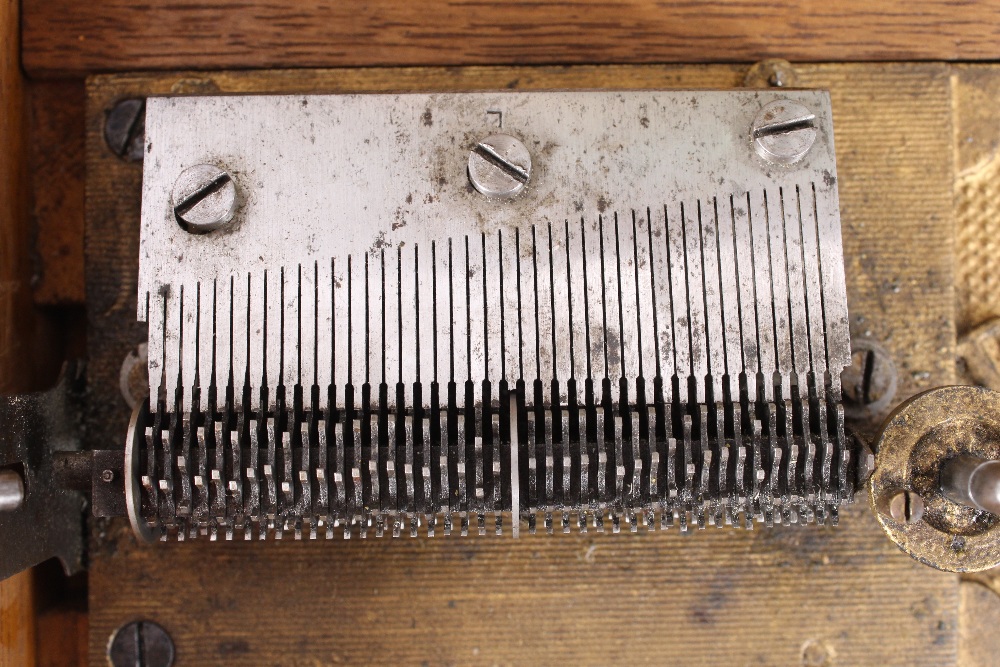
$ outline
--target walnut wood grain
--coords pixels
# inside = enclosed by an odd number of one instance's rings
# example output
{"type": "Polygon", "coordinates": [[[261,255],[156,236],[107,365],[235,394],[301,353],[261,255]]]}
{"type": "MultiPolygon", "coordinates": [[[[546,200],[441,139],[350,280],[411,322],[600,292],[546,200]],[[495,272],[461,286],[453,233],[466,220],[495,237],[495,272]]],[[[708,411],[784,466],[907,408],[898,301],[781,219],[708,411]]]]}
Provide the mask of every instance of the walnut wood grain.
{"type": "MultiPolygon", "coordinates": [[[[11,1],[0,2],[0,124],[0,247],[0,394],[23,386],[28,369],[23,353],[25,349],[24,340],[29,330],[20,312],[30,305],[30,294],[25,279],[27,272],[27,235],[25,198],[23,126],[24,86],[18,60],[18,3],[11,1]]],[[[35,606],[32,572],[25,571],[0,582],[0,667],[33,664],[35,659],[35,606]]]]}
{"type": "MultiPolygon", "coordinates": [[[[92,535],[90,594],[90,661],[100,664],[111,632],[128,619],[145,618],[161,623],[176,641],[178,664],[577,664],[948,665],[956,662],[959,578],[915,564],[887,541],[864,504],[848,508],[838,529],[710,530],[685,537],[678,534],[540,536],[522,539],[468,538],[297,543],[195,543],[137,546],[123,523],[100,524],[92,535]]],[[[954,321],[951,133],[941,129],[951,110],[949,70],[946,65],[818,65],[799,68],[803,86],[830,88],[833,100],[853,335],[880,339],[900,367],[900,399],[924,388],[953,381],[954,321]]],[[[124,355],[145,333],[134,323],[141,169],[121,162],[107,151],[100,134],[104,108],[123,96],[170,93],[583,88],[732,87],[742,81],[743,69],[729,66],[645,67],[582,67],[329,70],[100,76],[88,81],[87,200],[90,385],[92,400],[105,406],[88,435],[98,442],[121,438],[128,415],[117,391],[117,371],[124,355]]]]}
{"type": "Polygon", "coordinates": [[[44,305],[82,305],[85,297],[84,282],[83,218],[84,200],[84,116],[85,92],[83,82],[79,80],[29,82],[28,86],[30,137],[28,163],[31,180],[31,220],[35,228],[34,239],[37,267],[33,285],[35,302],[44,305]]]}
{"type": "Polygon", "coordinates": [[[747,62],[772,56],[801,61],[978,60],[1000,58],[1000,5],[942,0],[848,0],[834,4],[784,0],[769,2],[731,0],[667,3],[650,0],[598,0],[487,2],[480,0],[427,0],[423,2],[309,0],[292,4],[263,0],[162,3],[121,0],[82,2],[75,0],[24,0],[24,65],[32,77],[146,69],[191,69],[419,65],[705,62],[747,62]]]}

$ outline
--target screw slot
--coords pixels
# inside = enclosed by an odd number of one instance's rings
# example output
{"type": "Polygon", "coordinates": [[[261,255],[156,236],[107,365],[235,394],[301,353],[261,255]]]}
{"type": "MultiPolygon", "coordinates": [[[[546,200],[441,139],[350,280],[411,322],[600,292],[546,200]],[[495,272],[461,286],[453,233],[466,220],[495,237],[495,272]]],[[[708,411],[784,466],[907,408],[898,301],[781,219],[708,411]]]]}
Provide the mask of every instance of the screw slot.
{"type": "Polygon", "coordinates": [[[913,524],[918,522],[923,518],[925,507],[923,500],[920,495],[910,489],[899,489],[889,492],[883,496],[880,510],[899,524],[913,524]]]}
{"type": "Polygon", "coordinates": [[[845,414],[849,419],[866,420],[879,416],[891,403],[897,391],[898,377],[894,363],[886,350],[875,342],[865,339],[856,339],[852,345],[852,365],[844,370],[841,377],[842,381],[845,414]]]}
{"type": "Polygon", "coordinates": [[[133,162],[142,161],[144,154],[144,135],[145,99],[132,98],[119,101],[106,113],[104,132],[104,138],[109,149],[120,158],[126,161],[133,162]]]}
{"type": "Polygon", "coordinates": [[[529,152],[522,142],[509,135],[498,134],[489,136],[478,143],[470,153],[468,163],[468,172],[471,183],[476,190],[488,197],[497,198],[511,198],[519,194],[530,179],[531,171],[531,160],[529,152]]]}
{"type": "Polygon", "coordinates": [[[177,222],[188,232],[201,234],[213,231],[229,223],[232,219],[237,203],[236,188],[231,176],[228,172],[214,165],[200,164],[189,168],[182,172],[175,183],[172,194],[173,210],[177,222]]]}
{"type": "Polygon", "coordinates": [[[122,626],[113,635],[108,647],[108,660],[115,667],[172,667],[175,657],[175,648],[172,639],[160,625],[149,621],[135,621],[122,626]]]}
{"type": "Polygon", "coordinates": [[[815,115],[801,104],[788,100],[775,100],[762,108],[753,122],[751,133],[755,150],[761,158],[773,164],[790,165],[803,159],[814,143],[817,135],[815,115]]]}

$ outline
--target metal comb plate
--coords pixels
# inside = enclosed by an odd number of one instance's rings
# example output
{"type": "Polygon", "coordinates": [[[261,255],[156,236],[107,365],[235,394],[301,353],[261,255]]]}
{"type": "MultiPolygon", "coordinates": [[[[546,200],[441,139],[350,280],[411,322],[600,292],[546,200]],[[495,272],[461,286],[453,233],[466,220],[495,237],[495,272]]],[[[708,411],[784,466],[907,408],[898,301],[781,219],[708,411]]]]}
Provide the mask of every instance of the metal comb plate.
{"type": "Polygon", "coordinates": [[[651,512],[731,523],[740,511],[763,522],[783,502],[802,518],[829,515],[853,494],[849,445],[843,437],[839,377],[850,358],[830,103],[826,93],[806,91],[654,92],[151,98],[147,105],[138,316],[149,323],[150,412],[143,440],[149,442],[147,508],[165,526],[196,532],[239,524],[283,532],[283,522],[370,524],[377,533],[402,515],[428,526],[430,516],[455,511],[471,515],[565,511],[610,512],[633,526],[651,512]],[[240,198],[232,226],[205,235],[189,234],[176,220],[170,197],[174,178],[193,165],[207,163],[229,171],[240,198]],[[477,139],[499,132],[519,137],[532,155],[531,179],[515,200],[489,200],[470,186],[465,167],[477,139]],[[812,110],[817,140],[801,161],[789,166],[770,165],[754,151],[751,126],[764,105],[788,98],[812,110]],[[271,509],[252,509],[235,490],[257,486],[271,509]],[[233,461],[265,457],[245,469],[233,461]]]}

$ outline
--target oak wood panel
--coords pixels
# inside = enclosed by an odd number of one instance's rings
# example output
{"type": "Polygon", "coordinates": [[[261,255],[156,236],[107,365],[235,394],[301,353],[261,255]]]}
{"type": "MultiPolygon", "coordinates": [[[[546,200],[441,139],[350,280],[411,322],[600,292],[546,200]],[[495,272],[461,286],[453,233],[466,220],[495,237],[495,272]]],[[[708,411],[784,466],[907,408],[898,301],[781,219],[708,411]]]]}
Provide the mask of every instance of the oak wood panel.
{"type": "Polygon", "coordinates": [[[197,3],[153,3],[137,0],[82,2],[75,0],[24,0],[24,64],[32,77],[107,71],[185,68],[189,69],[430,65],[702,62],[748,62],[772,56],[803,61],[976,60],[1000,58],[1000,5],[994,2],[974,3],[951,0],[847,0],[839,2],[721,0],[669,3],[652,0],[521,0],[513,2],[484,2],[480,0],[427,0],[423,2],[307,0],[292,4],[263,0],[219,0],[197,3]]]}
{"type": "MultiPolygon", "coordinates": [[[[672,533],[508,538],[450,538],[286,543],[191,543],[137,547],[123,523],[100,524],[92,535],[90,660],[100,664],[110,634],[122,623],[139,617],[160,622],[176,641],[178,664],[705,664],[947,665],[956,662],[959,578],[922,567],[890,545],[863,504],[847,509],[838,529],[711,530],[685,537],[672,533]]],[[[932,385],[953,382],[954,324],[951,134],[941,123],[950,114],[949,68],[942,65],[824,65],[800,67],[803,86],[830,88],[833,100],[853,334],[878,338],[900,364],[900,398],[932,385]]],[[[744,70],[728,66],[697,67],[573,67],[236,72],[101,76],[88,81],[87,212],[92,396],[98,401],[117,399],[117,368],[128,348],[144,334],[134,323],[140,169],[112,158],[100,135],[102,112],[117,98],[154,93],[227,92],[334,92],[370,90],[717,87],[738,85],[744,70]]],[[[104,412],[108,423],[128,418],[123,403],[104,412]]]]}

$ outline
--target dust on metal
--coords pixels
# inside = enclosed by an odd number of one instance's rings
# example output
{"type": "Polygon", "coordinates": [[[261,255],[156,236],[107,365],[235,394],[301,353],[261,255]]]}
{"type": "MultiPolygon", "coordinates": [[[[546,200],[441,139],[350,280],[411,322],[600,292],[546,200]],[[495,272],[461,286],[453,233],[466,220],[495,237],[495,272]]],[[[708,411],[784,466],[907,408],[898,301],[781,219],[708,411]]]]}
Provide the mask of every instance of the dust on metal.
{"type": "Polygon", "coordinates": [[[803,105],[791,100],[784,99],[774,101],[763,107],[754,120],[751,132],[755,150],[760,157],[769,162],[781,165],[791,165],[803,159],[816,141],[817,131],[815,114],[803,105]]]}
{"type": "Polygon", "coordinates": [[[226,171],[214,165],[208,164],[199,164],[184,170],[175,182],[172,194],[174,213],[178,221],[187,231],[197,234],[210,232],[223,226],[232,220],[237,204],[237,191],[231,175],[226,171]]]}
{"type": "Polygon", "coordinates": [[[144,132],[145,100],[140,98],[131,98],[119,101],[110,109],[106,113],[104,131],[105,142],[110,150],[119,157],[127,161],[133,162],[142,160],[145,148],[144,143],[144,132]]]}
{"type": "Polygon", "coordinates": [[[531,173],[531,156],[524,144],[514,137],[504,134],[496,134],[487,137],[478,143],[470,153],[468,161],[468,170],[470,181],[476,190],[488,197],[501,198],[510,198],[519,194],[529,181],[531,173]]]}
{"type": "MultiPolygon", "coordinates": [[[[151,98],[147,123],[151,149],[144,177],[138,316],[149,324],[150,406],[138,409],[129,431],[125,483],[130,521],[140,536],[231,539],[468,532],[622,530],[835,522],[871,466],[854,439],[845,437],[840,382],[850,351],[829,96],[817,91],[741,91],[151,98]],[[173,224],[188,199],[167,197],[177,173],[215,157],[253,183],[235,225],[210,241],[173,224]],[[765,105],[790,98],[813,109],[816,140],[802,169],[777,171],[748,149],[746,132],[765,105]],[[453,398],[434,394],[435,383],[463,383],[453,398]],[[213,414],[245,420],[236,431],[213,414]],[[496,136],[495,110],[503,110],[503,136],[496,136]],[[303,418],[321,416],[322,429],[303,418]]],[[[798,130],[774,122],[759,128],[761,141],[798,130]]]]}
{"type": "Polygon", "coordinates": [[[120,627],[109,640],[107,657],[113,667],[172,667],[175,659],[175,647],[172,639],[163,627],[154,622],[142,620],[128,623],[120,627]]]}

